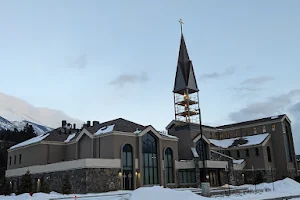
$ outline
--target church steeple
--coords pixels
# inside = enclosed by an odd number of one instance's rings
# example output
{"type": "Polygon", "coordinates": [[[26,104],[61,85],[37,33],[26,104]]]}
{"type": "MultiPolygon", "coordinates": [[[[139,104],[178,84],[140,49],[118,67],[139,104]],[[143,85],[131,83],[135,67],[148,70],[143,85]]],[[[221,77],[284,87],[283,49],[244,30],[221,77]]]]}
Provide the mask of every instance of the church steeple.
{"type": "Polygon", "coordinates": [[[181,34],[181,39],[179,52],[177,66],[174,88],[173,92],[182,94],[186,89],[190,93],[194,93],[199,91],[195,77],[193,66],[193,65],[189,57],[188,53],[183,34],[181,34]]]}
{"type": "Polygon", "coordinates": [[[191,122],[198,123],[199,121],[199,111],[200,111],[198,102],[198,91],[199,91],[195,77],[193,65],[189,57],[186,45],[182,31],[182,26],[183,22],[180,19],[181,29],[181,37],[179,53],[178,57],[177,68],[174,86],[173,92],[174,94],[175,112],[175,116],[176,120],[187,122],[191,122]]]}

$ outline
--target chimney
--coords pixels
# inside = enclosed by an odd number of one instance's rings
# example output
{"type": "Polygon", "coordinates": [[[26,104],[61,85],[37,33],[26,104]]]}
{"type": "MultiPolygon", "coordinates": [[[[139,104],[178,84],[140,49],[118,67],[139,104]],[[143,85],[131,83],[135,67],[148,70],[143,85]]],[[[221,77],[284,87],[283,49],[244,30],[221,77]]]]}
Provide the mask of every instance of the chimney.
{"type": "Polygon", "coordinates": [[[67,123],[66,120],[62,120],[62,127],[65,127],[66,123],[67,123]]]}
{"type": "Polygon", "coordinates": [[[90,127],[90,123],[91,125],[90,121],[87,121],[87,127],[90,127]]]}
{"type": "Polygon", "coordinates": [[[93,126],[98,125],[99,125],[99,121],[93,121],[93,126]]]}
{"type": "Polygon", "coordinates": [[[73,125],[73,129],[76,129],[76,124],[74,123],[73,125]]]}

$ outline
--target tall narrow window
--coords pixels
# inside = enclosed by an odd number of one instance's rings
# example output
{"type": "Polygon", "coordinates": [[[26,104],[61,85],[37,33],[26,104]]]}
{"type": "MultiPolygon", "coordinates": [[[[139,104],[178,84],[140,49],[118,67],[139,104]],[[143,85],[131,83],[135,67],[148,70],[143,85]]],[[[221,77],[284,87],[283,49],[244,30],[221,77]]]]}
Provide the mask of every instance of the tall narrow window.
{"type": "Polygon", "coordinates": [[[196,150],[200,158],[200,160],[208,160],[208,146],[206,142],[202,139],[199,139],[196,143],[196,150]]]}
{"type": "Polygon", "coordinates": [[[16,154],[14,157],[14,164],[16,164],[16,154]]]}
{"type": "Polygon", "coordinates": [[[275,131],[276,129],[276,127],[273,123],[272,127],[272,131],[275,131]]]}
{"type": "Polygon", "coordinates": [[[212,132],[210,132],[210,133],[210,137],[212,140],[213,136],[212,132]]]}
{"type": "Polygon", "coordinates": [[[247,130],[244,131],[244,136],[247,136],[247,130]]]}
{"type": "Polygon", "coordinates": [[[257,148],[255,148],[256,156],[259,156],[259,149],[257,148]]]}
{"type": "Polygon", "coordinates": [[[22,156],[23,155],[19,154],[19,164],[21,164],[21,160],[22,156]]]}
{"type": "Polygon", "coordinates": [[[165,165],[166,181],[168,183],[174,183],[173,166],[173,153],[171,148],[167,148],[165,151],[165,165]]]}
{"type": "Polygon", "coordinates": [[[236,133],[236,137],[239,137],[239,131],[237,129],[236,133]]]}
{"type": "Polygon", "coordinates": [[[246,149],[246,157],[249,157],[249,149],[246,149]]]}
{"type": "Polygon", "coordinates": [[[264,125],[262,129],[264,134],[265,132],[266,134],[266,127],[264,125]]]}
{"type": "Polygon", "coordinates": [[[228,132],[228,138],[230,138],[231,134],[232,133],[228,132]]]}
{"type": "Polygon", "coordinates": [[[143,181],[144,185],[154,184],[158,184],[158,179],[157,154],[157,141],[155,137],[154,137],[152,133],[146,133],[142,138],[142,144],[143,164],[143,181]]]}
{"type": "Polygon", "coordinates": [[[237,158],[240,158],[240,151],[239,150],[235,151],[237,152],[237,158]]]}
{"type": "Polygon", "coordinates": [[[11,160],[12,160],[10,155],[9,160],[9,165],[11,165],[11,160]]]}
{"type": "Polygon", "coordinates": [[[272,162],[271,153],[269,145],[267,148],[267,152],[268,162],[272,162]]]}
{"type": "Polygon", "coordinates": [[[126,144],[123,146],[122,153],[122,159],[123,177],[123,189],[133,189],[133,155],[132,146],[128,144],[126,144]]]}

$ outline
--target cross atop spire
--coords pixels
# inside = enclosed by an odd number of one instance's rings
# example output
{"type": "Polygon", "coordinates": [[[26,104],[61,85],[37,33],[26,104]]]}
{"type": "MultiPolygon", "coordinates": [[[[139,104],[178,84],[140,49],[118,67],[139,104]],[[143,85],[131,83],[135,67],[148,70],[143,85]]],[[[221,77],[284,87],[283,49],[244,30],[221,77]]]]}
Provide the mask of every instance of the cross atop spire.
{"type": "Polygon", "coordinates": [[[183,34],[182,27],[182,26],[184,23],[181,18],[179,21],[181,28],[181,34],[183,34]]]}

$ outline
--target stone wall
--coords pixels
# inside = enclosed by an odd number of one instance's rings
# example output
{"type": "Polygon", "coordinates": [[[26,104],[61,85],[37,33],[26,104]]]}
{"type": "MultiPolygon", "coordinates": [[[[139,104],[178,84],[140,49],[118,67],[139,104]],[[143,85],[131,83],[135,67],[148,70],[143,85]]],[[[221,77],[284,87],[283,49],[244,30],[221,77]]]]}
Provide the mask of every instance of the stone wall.
{"type": "MultiPolygon", "coordinates": [[[[72,193],[84,194],[85,193],[96,193],[117,190],[121,189],[121,180],[118,175],[119,169],[77,169],[75,170],[61,171],[48,173],[36,174],[31,174],[32,178],[33,186],[32,191],[37,192],[37,180],[40,179],[41,183],[45,181],[49,182],[50,191],[55,191],[61,193],[61,190],[63,182],[63,177],[68,174],[72,187],[72,193]]],[[[16,183],[19,183],[20,177],[13,177],[7,179],[14,182],[14,192],[17,192],[17,188],[16,183]]]]}

